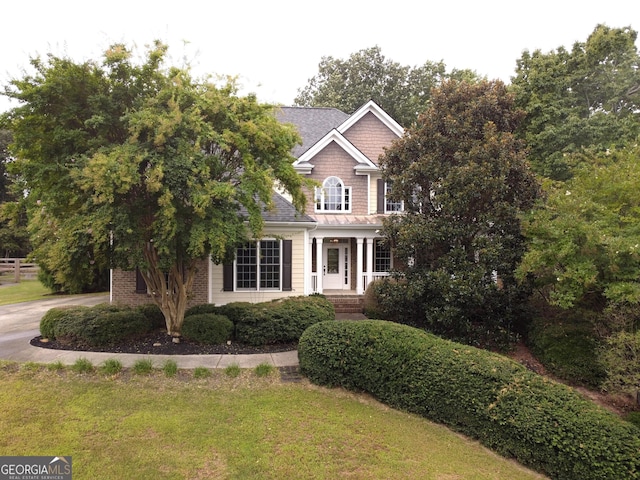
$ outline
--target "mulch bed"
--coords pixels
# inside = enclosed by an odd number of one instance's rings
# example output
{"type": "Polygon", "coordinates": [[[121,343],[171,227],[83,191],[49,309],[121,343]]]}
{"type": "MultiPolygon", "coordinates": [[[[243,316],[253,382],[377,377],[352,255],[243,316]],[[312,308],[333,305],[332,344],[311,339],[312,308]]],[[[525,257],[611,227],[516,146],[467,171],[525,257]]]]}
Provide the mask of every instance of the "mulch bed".
{"type": "Polygon", "coordinates": [[[94,347],[55,340],[43,342],[41,335],[30,340],[30,344],[38,347],[59,350],[84,351],[119,353],[176,355],[233,354],[251,354],[285,352],[297,349],[297,343],[267,345],[263,346],[252,346],[233,342],[229,344],[209,345],[202,344],[181,338],[180,343],[172,343],[172,337],[167,335],[165,331],[156,331],[144,336],[133,339],[128,339],[111,346],[94,347]]]}

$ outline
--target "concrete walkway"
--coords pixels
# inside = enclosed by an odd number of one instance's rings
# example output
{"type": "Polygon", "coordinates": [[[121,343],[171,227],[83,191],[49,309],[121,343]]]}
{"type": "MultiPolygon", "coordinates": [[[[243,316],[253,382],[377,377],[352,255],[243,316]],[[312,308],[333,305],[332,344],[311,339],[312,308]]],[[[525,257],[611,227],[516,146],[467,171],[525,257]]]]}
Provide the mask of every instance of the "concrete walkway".
{"type": "Polygon", "coordinates": [[[64,305],[82,305],[91,306],[108,301],[108,294],[68,296],[4,306],[0,306],[0,359],[21,362],[52,363],[59,361],[64,364],[71,365],[79,358],[85,358],[97,366],[109,359],[117,359],[126,367],[131,367],[140,359],[151,360],[155,367],[161,367],[167,359],[175,360],[179,368],[189,369],[197,367],[224,368],[230,365],[237,365],[243,368],[253,368],[263,363],[267,363],[277,367],[290,367],[299,365],[297,351],[262,354],[238,355],[157,355],[67,351],[42,348],[30,345],[30,340],[39,335],[39,323],[41,318],[49,309],[64,305]]]}

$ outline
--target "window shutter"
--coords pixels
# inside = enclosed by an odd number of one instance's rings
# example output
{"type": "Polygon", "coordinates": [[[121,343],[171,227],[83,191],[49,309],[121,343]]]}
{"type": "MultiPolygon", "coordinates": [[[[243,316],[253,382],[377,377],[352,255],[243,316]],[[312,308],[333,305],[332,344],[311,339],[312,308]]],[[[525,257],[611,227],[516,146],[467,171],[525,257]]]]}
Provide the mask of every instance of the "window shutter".
{"type": "Polygon", "coordinates": [[[223,291],[234,291],[233,284],[233,263],[224,263],[223,266],[223,291]]]}
{"type": "Polygon", "coordinates": [[[377,214],[384,214],[385,210],[385,181],[382,179],[377,179],[377,214]]]}
{"type": "Polygon", "coordinates": [[[139,268],[136,268],[135,275],[136,273],[136,278],[135,293],[140,294],[146,294],[147,292],[147,286],[141,273],[139,268]]]}
{"type": "Polygon", "coordinates": [[[282,273],[283,277],[282,282],[282,291],[292,291],[292,240],[283,240],[283,252],[282,259],[283,257],[282,273]]]}

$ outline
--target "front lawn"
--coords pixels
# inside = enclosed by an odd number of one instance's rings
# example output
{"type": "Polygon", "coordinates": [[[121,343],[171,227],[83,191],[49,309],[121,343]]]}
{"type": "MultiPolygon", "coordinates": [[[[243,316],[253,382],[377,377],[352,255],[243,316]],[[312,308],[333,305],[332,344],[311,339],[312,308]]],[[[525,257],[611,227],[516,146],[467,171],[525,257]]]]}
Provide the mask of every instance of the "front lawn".
{"type": "Polygon", "coordinates": [[[51,291],[45,287],[37,280],[23,280],[19,283],[13,283],[0,285],[0,305],[5,305],[29,301],[45,299],[48,295],[51,295],[51,291]]]}
{"type": "Polygon", "coordinates": [[[236,378],[219,369],[202,378],[194,378],[193,372],[180,371],[174,376],[167,376],[160,369],[145,375],[136,375],[130,370],[112,375],[98,369],[90,374],[79,374],[58,365],[58,369],[31,364],[0,363],[0,455],[72,455],[74,479],[268,479],[301,478],[401,479],[539,479],[544,478],[492,453],[478,444],[424,419],[391,409],[365,396],[313,386],[305,381],[295,384],[283,384],[276,373],[260,378],[255,371],[243,370],[236,378]]]}

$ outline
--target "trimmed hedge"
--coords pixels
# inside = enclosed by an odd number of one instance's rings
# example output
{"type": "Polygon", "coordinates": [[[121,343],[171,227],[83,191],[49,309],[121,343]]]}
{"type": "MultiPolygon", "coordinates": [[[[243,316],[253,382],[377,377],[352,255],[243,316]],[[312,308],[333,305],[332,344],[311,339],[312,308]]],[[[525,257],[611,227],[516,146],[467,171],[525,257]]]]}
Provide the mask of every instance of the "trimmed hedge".
{"type": "Polygon", "coordinates": [[[240,323],[246,317],[252,315],[252,310],[258,305],[265,305],[263,304],[254,304],[247,302],[234,302],[220,306],[216,306],[215,304],[202,304],[189,308],[185,313],[185,318],[193,315],[204,314],[214,314],[223,315],[230,319],[235,324],[240,323]]]}
{"type": "Polygon", "coordinates": [[[253,310],[265,304],[261,303],[257,304],[253,304],[248,302],[234,302],[219,307],[218,313],[226,316],[236,325],[243,322],[245,318],[251,317],[253,314],[253,310]]]}
{"type": "Polygon", "coordinates": [[[78,312],[88,309],[88,307],[82,306],[63,306],[61,307],[55,307],[47,311],[40,320],[40,333],[43,338],[51,339],[52,340],[56,338],[55,332],[56,330],[56,326],[60,319],[66,316],[73,315],[78,312]]]}
{"type": "Polygon", "coordinates": [[[244,315],[240,315],[235,320],[235,333],[236,341],[251,345],[261,345],[297,342],[304,331],[313,324],[324,321],[335,320],[335,311],[333,306],[326,298],[319,296],[302,296],[253,305],[244,315]]]}
{"type": "Polygon", "coordinates": [[[580,480],[627,479],[640,478],[640,435],[637,428],[594,404],[566,386],[547,380],[508,358],[486,351],[444,340],[414,328],[385,321],[368,320],[356,322],[322,322],[309,327],[301,337],[298,348],[301,371],[314,383],[367,392],[390,406],[415,413],[444,424],[483,443],[501,454],[557,479],[580,480]]]}
{"type": "Polygon", "coordinates": [[[204,313],[186,316],[181,331],[184,338],[205,344],[210,344],[215,345],[224,343],[232,338],[234,326],[232,322],[225,316],[211,313],[204,313]]]}
{"type": "Polygon", "coordinates": [[[246,302],[235,302],[220,306],[216,306],[212,304],[203,304],[192,307],[185,312],[185,321],[194,315],[207,314],[214,314],[226,316],[234,325],[234,339],[238,342],[255,346],[282,343],[296,343],[306,328],[315,323],[336,319],[333,305],[325,297],[318,295],[292,297],[284,299],[254,304],[246,302]]]}
{"type": "Polygon", "coordinates": [[[41,322],[40,328],[42,337],[46,335],[51,339],[91,346],[102,346],[114,344],[123,339],[149,332],[152,328],[151,321],[137,309],[106,304],[102,304],[89,308],[85,307],[61,308],[56,308],[46,313],[41,322]]]}
{"type": "Polygon", "coordinates": [[[208,304],[201,304],[188,308],[185,312],[185,318],[192,315],[205,314],[214,313],[218,313],[221,307],[214,305],[216,304],[212,304],[206,303],[208,304]]]}

